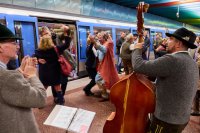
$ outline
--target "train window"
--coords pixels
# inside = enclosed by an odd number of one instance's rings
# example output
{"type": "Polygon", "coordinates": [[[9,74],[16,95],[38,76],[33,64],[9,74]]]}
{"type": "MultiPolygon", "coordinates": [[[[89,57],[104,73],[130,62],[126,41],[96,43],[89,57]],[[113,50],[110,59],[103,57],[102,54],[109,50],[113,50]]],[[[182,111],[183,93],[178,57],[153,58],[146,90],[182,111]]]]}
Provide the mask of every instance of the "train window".
{"type": "MultiPolygon", "coordinates": [[[[20,46],[20,51],[19,49],[20,52],[18,54],[18,60],[19,62],[18,63],[20,64],[22,60],[22,59],[24,56],[24,51],[23,53],[24,50],[22,45],[23,43],[21,39],[19,42],[18,42],[20,46]]],[[[15,34],[20,37],[22,37],[21,30],[21,26],[20,22],[15,22],[14,26],[15,24],[15,34]]]]}
{"type": "Polygon", "coordinates": [[[127,35],[131,32],[130,31],[129,29],[116,29],[116,41],[120,38],[122,33],[126,33],[124,34],[127,35]]]}
{"type": "Polygon", "coordinates": [[[79,62],[78,66],[79,76],[82,76],[87,74],[85,70],[86,70],[85,65],[86,54],[87,42],[88,35],[90,34],[90,27],[88,26],[78,26],[78,34],[79,40],[78,38],[79,42],[78,44],[79,50],[79,62]]]}
{"type": "Polygon", "coordinates": [[[112,37],[112,29],[107,27],[94,27],[94,34],[99,33],[99,32],[104,31],[110,34],[111,34],[112,37]]]}
{"type": "Polygon", "coordinates": [[[90,33],[90,27],[86,26],[79,26],[78,29],[79,29],[78,33],[79,37],[79,44],[80,56],[80,60],[85,60],[86,58],[86,54],[85,53],[87,45],[87,39],[90,33]]]}
{"type": "Polygon", "coordinates": [[[26,22],[18,21],[14,21],[14,25],[15,31],[16,36],[24,38],[18,42],[20,46],[19,63],[19,65],[23,57],[27,55],[31,56],[33,55],[37,45],[37,42],[35,28],[35,23],[33,22],[26,22]]]}
{"type": "Polygon", "coordinates": [[[163,36],[162,32],[152,31],[151,31],[150,35],[153,42],[154,43],[157,37],[158,38],[162,38],[163,36]]]}

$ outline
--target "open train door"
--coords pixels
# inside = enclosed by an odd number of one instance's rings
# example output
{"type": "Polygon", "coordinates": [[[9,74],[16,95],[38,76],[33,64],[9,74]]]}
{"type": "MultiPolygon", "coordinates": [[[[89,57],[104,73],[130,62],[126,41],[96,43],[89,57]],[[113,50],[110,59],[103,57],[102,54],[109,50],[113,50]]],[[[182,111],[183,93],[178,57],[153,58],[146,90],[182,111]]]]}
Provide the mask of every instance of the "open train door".
{"type": "Polygon", "coordinates": [[[36,48],[37,48],[38,40],[38,29],[36,28],[37,26],[37,18],[35,17],[26,16],[16,15],[4,14],[0,14],[0,19],[2,24],[3,23],[14,33],[18,36],[23,38],[23,40],[19,42],[20,46],[20,51],[18,61],[17,59],[16,63],[18,67],[23,57],[27,55],[31,56],[33,55],[36,48]]]}
{"type": "Polygon", "coordinates": [[[37,48],[38,40],[38,33],[37,18],[35,17],[24,16],[16,15],[6,15],[7,27],[12,30],[12,32],[19,36],[23,38],[23,40],[19,42],[20,44],[20,48],[19,63],[20,63],[23,57],[27,55],[31,56],[33,55],[36,48],[37,48]]]}
{"type": "Polygon", "coordinates": [[[86,55],[87,39],[88,35],[91,33],[93,33],[93,30],[92,25],[91,25],[87,23],[81,22],[77,22],[77,27],[78,43],[78,52],[79,58],[78,56],[79,61],[78,65],[79,71],[79,76],[83,76],[87,75],[86,69],[85,67],[86,55]]]}

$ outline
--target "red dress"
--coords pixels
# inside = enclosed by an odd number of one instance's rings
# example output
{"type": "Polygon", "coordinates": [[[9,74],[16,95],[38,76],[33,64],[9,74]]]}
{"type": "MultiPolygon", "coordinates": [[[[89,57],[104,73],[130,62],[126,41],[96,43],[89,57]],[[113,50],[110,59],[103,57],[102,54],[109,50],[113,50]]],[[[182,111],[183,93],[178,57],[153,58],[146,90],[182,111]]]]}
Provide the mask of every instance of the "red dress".
{"type": "Polygon", "coordinates": [[[114,53],[113,49],[114,45],[112,41],[110,41],[103,44],[106,47],[107,51],[102,61],[99,65],[98,67],[98,71],[105,82],[105,86],[108,90],[109,89],[118,81],[119,81],[119,79],[117,71],[115,67],[114,58],[114,53]]]}

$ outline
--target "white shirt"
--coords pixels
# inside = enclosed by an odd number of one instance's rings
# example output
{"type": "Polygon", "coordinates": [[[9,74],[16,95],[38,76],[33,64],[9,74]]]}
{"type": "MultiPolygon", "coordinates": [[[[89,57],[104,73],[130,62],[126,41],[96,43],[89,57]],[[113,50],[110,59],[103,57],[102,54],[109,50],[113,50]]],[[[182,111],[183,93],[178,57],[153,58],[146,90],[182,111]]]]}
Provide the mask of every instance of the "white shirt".
{"type": "Polygon", "coordinates": [[[6,63],[5,65],[4,63],[0,61],[0,67],[6,69],[7,69],[6,63]]]}

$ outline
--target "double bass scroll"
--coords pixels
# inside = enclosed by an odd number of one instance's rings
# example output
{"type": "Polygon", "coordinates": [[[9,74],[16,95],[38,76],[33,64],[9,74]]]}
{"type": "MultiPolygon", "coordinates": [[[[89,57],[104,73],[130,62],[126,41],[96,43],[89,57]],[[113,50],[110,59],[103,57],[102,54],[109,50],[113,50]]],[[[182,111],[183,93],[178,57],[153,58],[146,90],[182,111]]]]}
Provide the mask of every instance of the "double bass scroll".
{"type": "Polygon", "coordinates": [[[139,36],[138,42],[140,43],[144,42],[143,35],[144,29],[145,31],[144,26],[144,12],[148,12],[147,11],[149,7],[149,4],[142,2],[140,2],[137,8],[138,12],[137,13],[137,21],[138,19],[137,24],[137,28],[138,38],[139,36]]]}

